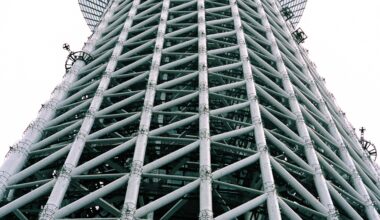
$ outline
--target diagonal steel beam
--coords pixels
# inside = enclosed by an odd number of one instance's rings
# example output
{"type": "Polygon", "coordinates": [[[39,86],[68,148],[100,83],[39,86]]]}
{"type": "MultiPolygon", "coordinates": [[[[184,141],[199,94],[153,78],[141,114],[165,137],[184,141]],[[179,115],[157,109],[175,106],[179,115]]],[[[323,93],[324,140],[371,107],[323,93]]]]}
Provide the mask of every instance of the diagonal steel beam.
{"type": "Polygon", "coordinates": [[[316,199],[307,189],[303,187],[303,185],[296,180],[291,174],[276,161],[272,158],[271,159],[272,165],[279,175],[286,179],[289,184],[290,185],[306,200],[307,200],[314,209],[319,211],[325,214],[328,214],[328,208],[327,208],[316,199]]]}
{"type": "Polygon", "coordinates": [[[71,180],[71,171],[77,166],[85,145],[86,139],[91,130],[95,120],[95,114],[99,109],[104,97],[104,91],[109,87],[111,74],[115,70],[117,63],[117,59],[120,55],[123,49],[123,43],[128,36],[128,29],[132,26],[133,18],[137,11],[137,8],[140,2],[139,0],[135,0],[129,12],[128,17],[125,21],[123,29],[119,36],[118,42],[113,50],[111,59],[108,63],[106,70],[100,81],[95,95],[91,103],[86,116],[83,121],[77,136],[72,144],[69,152],[47,202],[40,216],[40,220],[47,220],[51,219],[55,212],[60,206],[68,188],[71,180]]]}
{"type": "MultiPolygon", "coordinates": [[[[144,206],[139,208],[136,212],[136,217],[140,217],[167,204],[180,198],[184,195],[196,189],[200,184],[201,181],[198,177],[198,179],[180,188],[179,188],[172,192],[144,206]]],[[[257,154],[250,156],[220,169],[213,172],[211,177],[215,180],[221,178],[240,169],[256,162],[259,158],[259,152],[257,154]]]]}
{"type": "Polygon", "coordinates": [[[257,207],[262,204],[267,200],[268,196],[268,194],[264,194],[260,196],[259,196],[254,199],[247,202],[224,213],[223,214],[216,217],[215,220],[229,220],[233,218],[237,217],[257,207]]]}
{"type": "MultiPolygon", "coordinates": [[[[263,4],[261,0],[257,0],[258,9],[260,16],[261,14],[263,24],[266,29],[266,33],[267,37],[271,42],[271,47],[272,51],[277,58],[276,64],[277,68],[283,77],[282,83],[285,90],[289,95],[289,102],[291,110],[295,114],[297,118],[296,123],[298,132],[302,139],[304,140],[305,144],[304,143],[306,157],[309,164],[315,171],[314,176],[314,184],[317,190],[319,196],[323,205],[329,210],[329,219],[337,219],[337,214],[335,210],[333,202],[326,184],[326,181],[322,173],[317,156],[316,155],[314,147],[311,141],[309,133],[297,99],[295,96],[293,86],[283,60],[282,55],[279,49],[276,38],[273,33],[274,29],[269,22],[269,17],[265,11],[263,4]]],[[[275,4],[272,0],[271,5],[275,4]]]]}
{"type": "MultiPolygon", "coordinates": [[[[40,111],[35,122],[32,122],[25,132],[22,139],[19,141],[14,150],[9,153],[0,169],[0,186],[0,200],[2,200],[6,191],[7,182],[10,177],[22,169],[28,155],[29,149],[33,143],[37,142],[42,136],[42,130],[45,126],[46,122],[54,117],[57,104],[66,97],[69,85],[75,81],[76,81],[78,72],[85,64],[82,60],[74,63],[68,74],[66,74],[62,82],[53,93],[51,99],[40,111]]],[[[115,1],[105,15],[105,19],[101,22],[90,39],[89,40],[84,49],[85,52],[90,53],[94,50],[95,41],[97,41],[108,24],[108,20],[112,15],[119,1],[115,1]]]]}
{"type": "MultiPolygon", "coordinates": [[[[365,188],[364,184],[362,180],[358,175],[354,175],[358,173],[358,172],[352,158],[349,153],[347,149],[348,146],[345,145],[342,137],[336,126],[332,117],[318,88],[317,87],[315,82],[299,49],[295,42],[291,41],[292,46],[296,49],[296,56],[301,63],[303,72],[308,78],[310,80],[310,84],[311,90],[319,101],[319,108],[329,122],[329,130],[339,145],[339,151],[342,159],[347,166],[350,170],[353,175],[353,179],[354,186],[356,190],[358,190],[359,194],[363,196],[365,201],[371,201],[370,197],[368,193],[365,188]]],[[[366,211],[369,219],[378,219],[379,217],[372,203],[371,202],[366,204],[366,211]]],[[[274,4],[275,11],[278,17],[287,33],[288,37],[291,35],[287,24],[279,14],[278,6],[274,4]]],[[[331,192],[335,194],[337,192],[331,192]]]]}
{"type": "Polygon", "coordinates": [[[148,135],[152,118],[152,113],[156,91],[156,87],[159,73],[159,68],[161,64],[162,49],[164,45],[164,36],[166,32],[167,21],[169,13],[170,0],[163,0],[162,7],[158,29],[157,37],[155,41],[155,46],[147,87],[145,94],[144,105],[140,120],[139,133],[137,137],[135,149],[131,168],[131,172],[128,181],[124,203],[122,208],[121,219],[129,220],[133,220],[134,218],[140,185],[142,171],[148,139],[148,135]]]}
{"type": "Polygon", "coordinates": [[[235,0],[229,0],[231,8],[232,16],[234,20],[234,25],[236,33],[236,37],[239,45],[239,50],[241,59],[243,62],[243,72],[246,83],[247,96],[250,102],[250,112],[252,120],[255,130],[254,130],[257,149],[260,153],[260,165],[261,173],[264,185],[264,190],[268,195],[267,201],[268,213],[270,219],[281,219],[281,217],[278,202],[275,188],[273,175],[270,166],[269,154],[266,142],[265,137],[260,110],[258,102],[253,78],[252,71],[249,59],[248,50],[246,45],[245,38],[239,13],[238,2],[235,0]]]}
{"type": "Polygon", "coordinates": [[[279,199],[279,204],[281,209],[287,217],[293,220],[302,220],[302,218],[290,207],[280,198],[279,199]]]}

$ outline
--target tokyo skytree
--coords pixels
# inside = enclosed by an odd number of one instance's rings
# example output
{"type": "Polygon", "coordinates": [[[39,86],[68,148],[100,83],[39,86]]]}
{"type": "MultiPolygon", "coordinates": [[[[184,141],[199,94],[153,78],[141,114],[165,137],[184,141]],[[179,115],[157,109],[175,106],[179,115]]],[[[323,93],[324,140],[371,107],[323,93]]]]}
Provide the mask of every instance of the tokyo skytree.
{"type": "Polygon", "coordinates": [[[306,0],[78,0],[80,9],[92,33],[80,51],[72,51],[67,43],[62,47],[68,51],[63,80],[54,90],[49,101],[43,104],[35,120],[29,124],[20,140],[11,147],[0,169],[0,219],[19,220],[37,219],[44,220],[62,219],[125,220],[179,220],[196,219],[205,220],[350,219],[380,220],[380,171],[373,161],[376,151],[372,144],[357,136],[352,126],[333,98],[302,45],[307,36],[298,25],[306,5],[306,0]]]}

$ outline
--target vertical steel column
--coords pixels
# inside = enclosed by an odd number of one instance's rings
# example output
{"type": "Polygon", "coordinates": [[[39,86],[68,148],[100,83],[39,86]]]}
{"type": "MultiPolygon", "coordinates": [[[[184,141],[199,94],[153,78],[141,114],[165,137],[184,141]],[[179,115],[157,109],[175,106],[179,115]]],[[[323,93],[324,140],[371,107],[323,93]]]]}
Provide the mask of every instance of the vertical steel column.
{"type": "Polygon", "coordinates": [[[274,220],[281,219],[281,216],[275,187],[274,180],[269,157],[270,157],[266,143],[262,121],[261,116],[257,95],[253,78],[251,66],[249,58],[248,51],[243,30],[241,19],[239,13],[239,9],[237,5],[237,0],[230,0],[230,5],[236,33],[237,41],[238,42],[240,55],[242,62],[244,77],[246,84],[247,95],[250,102],[250,111],[252,122],[254,126],[254,131],[257,149],[260,153],[260,167],[264,189],[268,196],[267,200],[267,204],[269,219],[274,220]]]}
{"type": "Polygon", "coordinates": [[[130,220],[135,219],[136,205],[138,197],[145,155],[148,139],[148,135],[150,127],[156,89],[157,81],[159,73],[159,69],[161,62],[162,51],[164,42],[164,38],[166,31],[167,22],[170,4],[170,0],[163,0],[162,7],[156,40],[148,82],[144,100],[144,105],[140,120],[139,131],[136,142],[127,188],[124,203],[122,209],[121,219],[130,220]]]}
{"type": "MultiPolygon", "coordinates": [[[[77,60],[68,73],[64,77],[63,82],[55,88],[49,101],[45,104],[43,106],[39,112],[36,120],[29,124],[23,135],[22,139],[14,146],[11,149],[8,153],[0,169],[0,202],[3,198],[8,184],[8,179],[13,175],[22,169],[27,158],[32,144],[37,142],[42,136],[42,132],[48,121],[54,118],[56,109],[59,102],[65,99],[70,85],[77,80],[77,75],[79,71],[85,64],[83,61],[77,60]]],[[[104,29],[107,25],[108,17],[113,14],[113,10],[117,5],[119,1],[116,1],[111,4],[111,8],[106,12],[105,17],[99,25],[83,49],[85,52],[90,53],[93,51],[95,43],[99,38],[104,29]]]]}
{"type": "Polygon", "coordinates": [[[279,48],[277,44],[276,39],[272,31],[272,27],[269,22],[261,0],[256,0],[259,13],[262,19],[263,24],[266,30],[267,37],[271,43],[271,49],[274,55],[277,58],[276,63],[278,71],[283,75],[283,81],[282,79],[284,90],[289,94],[289,103],[291,110],[297,117],[296,122],[297,129],[299,134],[305,143],[305,152],[307,160],[309,164],[315,171],[313,177],[316,188],[319,196],[322,203],[329,211],[329,219],[338,219],[337,214],[334,206],[324,177],[309,134],[297,99],[294,92],[293,86],[291,82],[279,48]]]}
{"type": "Polygon", "coordinates": [[[198,77],[199,81],[199,136],[200,140],[199,155],[199,173],[201,181],[199,193],[200,207],[199,220],[209,220],[213,219],[212,196],[211,155],[210,148],[210,126],[209,111],[208,76],[207,49],[206,25],[205,20],[206,19],[205,12],[205,5],[204,0],[198,0],[197,4],[198,12],[198,69],[199,73],[198,77]]]}
{"type": "Polygon", "coordinates": [[[137,11],[137,7],[140,1],[139,0],[135,0],[129,13],[129,15],[124,24],[123,29],[119,36],[118,42],[114,48],[111,58],[107,65],[106,70],[100,81],[98,88],[92,100],[86,116],[83,121],[80,129],[73,143],[63,166],[47,202],[40,216],[40,220],[50,220],[56,211],[60,206],[70,183],[72,170],[76,167],[85,146],[86,138],[90,132],[95,120],[95,114],[100,108],[104,96],[104,92],[108,87],[112,73],[115,69],[117,64],[117,59],[123,49],[125,41],[128,35],[128,31],[132,24],[133,17],[137,11]]]}
{"type": "MultiPolygon", "coordinates": [[[[307,77],[310,81],[310,86],[311,90],[316,97],[319,101],[319,109],[329,122],[329,131],[340,145],[339,152],[343,161],[350,169],[352,176],[355,189],[359,192],[363,199],[366,203],[366,212],[369,219],[379,219],[377,212],[374,206],[362,180],[359,176],[358,172],[352,158],[349,153],[341,135],[338,130],[330,113],[327,107],[324,99],[316,85],[315,80],[314,82],[313,77],[309,71],[306,63],[302,56],[297,44],[291,39],[290,43],[296,51],[296,58],[301,62],[302,66],[302,71],[307,77]]],[[[285,21],[280,12],[278,6],[273,0],[270,0],[274,8],[274,12],[277,16],[277,17],[281,22],[281,26],[286,30],[287,38],[290,39],[292,38],[289,25],[285,21]]]]}

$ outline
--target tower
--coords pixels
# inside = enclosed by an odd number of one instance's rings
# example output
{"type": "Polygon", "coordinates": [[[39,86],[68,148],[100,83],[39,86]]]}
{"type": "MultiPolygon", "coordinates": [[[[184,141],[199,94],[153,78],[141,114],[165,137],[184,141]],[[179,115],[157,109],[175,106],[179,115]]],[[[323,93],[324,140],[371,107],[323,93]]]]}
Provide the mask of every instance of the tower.
{"type": "Polygon", "coordinates": [[[327,219],[378,219],[380,193],[379,172],[361,147],[359,140],[333,100],[304,51],[298,44],[305,37],[299,29],[295,30],[298,7],[305,1],[246,0],[196,1],[166,0],[128,1],[116,0],[112,1],[80,1],[85,18],[94,32],[85,46],[66,66],[67,72],[63,81],[52,94],[52,99],[43,106],[37,118],[27,129],[22,140],[11,148],[7,158],[0,170],[2,204],[0,210],[0,216],[10,219],[60,219],[64,218],[129,219],[271,219],[327,219]]]}

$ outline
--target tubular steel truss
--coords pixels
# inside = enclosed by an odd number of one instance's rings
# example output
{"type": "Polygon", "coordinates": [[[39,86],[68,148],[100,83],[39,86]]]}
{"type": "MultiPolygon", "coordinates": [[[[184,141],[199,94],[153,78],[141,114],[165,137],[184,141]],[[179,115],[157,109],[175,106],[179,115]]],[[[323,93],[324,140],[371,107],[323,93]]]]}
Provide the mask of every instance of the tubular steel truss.
{"type": "Polygon", "coordinates": [[[302,47],[292,37],[293,25],[282,16],[280,3],[274,0],[115,0],[108,3],[107,9],[83,50],[93,58],[88,64],[79,59],[72,66],[61,84],[53,91],[51,100],[42,107],[37,118],[25,131],[22,139],[11,148],[0,170],[0,218],[9,219],[145,219],[286,219],[379,219],[380,201],[380,173],[361,146],[352,128],[328,91],[302,47]]]}

